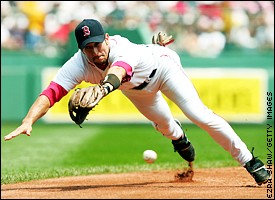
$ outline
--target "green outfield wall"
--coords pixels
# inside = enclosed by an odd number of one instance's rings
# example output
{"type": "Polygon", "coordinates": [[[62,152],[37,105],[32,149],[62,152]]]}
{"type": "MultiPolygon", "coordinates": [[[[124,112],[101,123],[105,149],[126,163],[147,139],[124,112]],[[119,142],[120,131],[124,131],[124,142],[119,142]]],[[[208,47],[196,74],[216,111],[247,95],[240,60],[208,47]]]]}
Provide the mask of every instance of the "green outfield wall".
{"type": "MultiPolygon", "coordinates": [[[[253,122],[260,123],[266,120],[267,112],[267,92],[272,92],[272,120],[274,116],[273,112],[274,82],[274,52],[269,52],[235,49],[227,49],[217,58],[199,58],[191,57],[183,53],[179,53],[181,58],[183,67],[188,71],[203,100],[209,107],[225,117],[229,121],[238,122],[253,122]],[[212,74],[216,74],[215,78],[212,74]]],[[[49,58],[26,51],[13,51],[1,50],[1,122],[10,121],[21,121],[36,98],[40,94],[41,90],[45,88],[51,77],[64,61],[64,57],[49,58]]],[[[61,121],[65,121],[69,120],[66,108],[66,101],[59,103],[51,114],[45,117],[45,122],[56,122],[64,116],[67,116],[61,121]],[[63,108],[58,108],[58,106],[63,106],[63,108]]],[[[137,115],[135,110],[125,110],[124,116],[128,114],[128,119],[144,121],[141,115],[137,115]]],[[[98,110],[99,116],[94,118],[95,121],[101,121],[107,116],[113,119],[115,117],[107,113],[103,106],[98,110]]],[[[168,102],[176,116],[182,115],[180,111],[168,102]]],[[[117,109],[115,109],[112,114],[118,114],[117,109]]],[[[119,103],[123,97],[117,97],[119,103]]],[[[112,107],[115,107],[115,101],[112,107]]]]}

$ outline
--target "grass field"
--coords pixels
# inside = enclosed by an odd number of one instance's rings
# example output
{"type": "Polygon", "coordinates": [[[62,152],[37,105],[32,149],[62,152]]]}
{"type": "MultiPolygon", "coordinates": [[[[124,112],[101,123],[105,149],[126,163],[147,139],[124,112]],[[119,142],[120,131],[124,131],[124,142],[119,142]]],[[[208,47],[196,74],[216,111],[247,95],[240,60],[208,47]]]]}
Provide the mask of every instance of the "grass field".
{"type": "MultiPolygon", "coordinates": [[[[180,169],[187,166],[187,163],[182,160],[178,154],[173,151],[171,141],[164,137],[159,133],[154,130],[151,124],[85,124],[80,128],[74,124],[46,124],[37,122],[33,127],[32,135],[29,138],[25,135],[21,135],[14,139],[9,141],[4,141],[3,137],[17,127],[20,123],[1,123],[1,184],[6,184],[41,179],[57,177],[107,173],[115,173],[135,171],[142,171],[162,169],[180,169]],[[145,163],[142,158],[142,152],[147,149],[155,150],[158,154],[158,158],[155,163],[151,164],[145,163]]],[[[233,166],[240,166],[237,162],[204,131],[192,124],[187,124],[183,127],[196,149],[196,160],[194,164],[195,168],[203,168],[233,166]]],[[[244,125],[231,125],[241,138],[247,145],[250,151],[255,146],[254,154],[260,157],[264,162],[266,159],[266,125],[257,125],[248,124],[244,125]]]]}

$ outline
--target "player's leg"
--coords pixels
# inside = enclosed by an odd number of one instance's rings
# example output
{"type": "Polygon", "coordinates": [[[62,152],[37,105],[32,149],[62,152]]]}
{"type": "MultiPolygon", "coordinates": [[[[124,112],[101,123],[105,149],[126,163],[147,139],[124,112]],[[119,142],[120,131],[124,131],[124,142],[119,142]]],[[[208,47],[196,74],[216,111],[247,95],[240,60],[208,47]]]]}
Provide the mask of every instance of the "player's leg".
{"type": "Polygon", "coordinates": [[[174,150],[178,152],[182,158],[190,162],[195,159],[195,151],[193,146],[183,131],[179,122],[173,118],[169,107],[167,103],[160,92],[147,94],[142,93],[142,91],[137,91],[133,92],[129,91],[123,91],[124,95],[128,97],[129,99],[144,116],[152,122],[155,129],[161,133],[166,137],[172,140],[172,144],[174,145],[174,150]]]}
{"type": "Polygon", "coordinates": [[[163,98],[161,92],[149,94],[145,94],[141,91],[137,91],[133,92],[129,91],[122,91],[123,93],[134,105],[144,116],[152,122],[157,131],[161,133],[166,137],[170,139],[177,139],[183,135],[183,131],[177,124],[174,119],[172,115],[169,107],[166,102],[163,98]]]}
{"type": "Polygon", "coordinates": [[[236,159],[242,166],[245,166],[255,179],[258,184],[261,184],[262,182],[266,182],[269,176],[263,164],[258,161],[254,162],[254,157],[248,149],[244,142],[242,141],[232,128],[224,119],[213,112],[204,105],[200,99],[192,83],[185,74],[181,68],[178,73],[174,73],[171,77],[167,79],[161,90],[165,95],[180,107],[180,108],[189,119],[197,125],[209,133],[210,136],[236,159]],[[255,170],[250,169],[246,165],[251,162],[256,170],[262,170],[255,176],[255,170]]]}

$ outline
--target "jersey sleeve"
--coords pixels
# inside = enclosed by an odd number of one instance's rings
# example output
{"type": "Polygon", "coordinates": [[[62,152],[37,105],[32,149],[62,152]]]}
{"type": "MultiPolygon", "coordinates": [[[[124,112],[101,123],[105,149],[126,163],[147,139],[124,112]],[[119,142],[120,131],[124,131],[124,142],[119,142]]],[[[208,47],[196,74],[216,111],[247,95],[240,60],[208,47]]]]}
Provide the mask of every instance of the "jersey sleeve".
{"type": "Polygon", "coordinates": [[[57,102],[61,100],[62,98],[63,97],[69,92],[66,90],[60,85],[52,81],[51,81],[48,87],[43,91],[42,92],[39,96],[44,95],[49,99],[50,103],[50,107],[51,107],[57,102]]]}
{"type": "Polygon", "coordinates": [[[114,66],[118,66],[124,68],[126,71],[126,77],[124,77],[122,81],[125,82],[130,81],[131,77],[133,76],[133,72],[138,63],[137,57],[135,56],[135,52],[133,52],[133,49],[128,41],[126,42],[122,42],[121,45],[118,41],[119,45],[116,45],[112,46],[109,57],[109,61],[112,63],[110,67],[114,66]]]}
{"type": "Polygon", "coordinates": [[[80,51],[78,51],[75,55],[66,62],[58,71],[56,75],[53,80],[53,81],[61,86],[66,90],[69,91],[82,82],[85,78],[85,68],[83,60],[83,58],[80,51]]]}
{"type": "Polygon", "coordinates": [[[80,51],[78,51],[75,55],[68,60],[58,71],[54,78],[52,80],[49,85],[40,95],[44,95],[47,96],[50,102],[51,107],[57,102],[61,100],[61,98],[65,96],[67,93],[84,80],[84,75],[85,73],[83,60],[80,51]]]}
{"type": "Polygon", "coordinates": [[[126,71],[126,77],[123,78],[122,82],[125,82],[130,81],[131,78],[133,74],[133,71],[132,66],[130,66],[127,62],[121,61],[117,61],[111,65],[111,67],[114,66],[118,66],[124,68],[126,71]]]}

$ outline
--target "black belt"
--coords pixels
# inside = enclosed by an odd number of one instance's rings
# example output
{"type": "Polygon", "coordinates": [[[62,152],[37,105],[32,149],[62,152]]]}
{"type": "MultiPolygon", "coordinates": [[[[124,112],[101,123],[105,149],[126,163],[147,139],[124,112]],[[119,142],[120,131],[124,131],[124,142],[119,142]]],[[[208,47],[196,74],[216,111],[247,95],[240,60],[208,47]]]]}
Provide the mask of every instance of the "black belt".
{"type": "Polygon", "coordinates": [[[149,76],[150,77],[147,77],[145,81],[138,86],[137,86],[131,89],[140,90],[144,88],[150,83],[151,79],[152,78],[153,78],[155,74],[157,69],[154,69],[149,76]]]}

